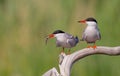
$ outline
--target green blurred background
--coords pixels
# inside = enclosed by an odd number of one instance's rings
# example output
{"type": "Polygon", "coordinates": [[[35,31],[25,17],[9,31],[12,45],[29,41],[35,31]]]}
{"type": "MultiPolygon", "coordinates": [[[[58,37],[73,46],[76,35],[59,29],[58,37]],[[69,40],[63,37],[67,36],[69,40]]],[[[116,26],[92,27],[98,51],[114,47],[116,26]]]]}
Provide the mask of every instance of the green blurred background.
{"type": "MultiPolygon", "coordinates": [[[[55,43],[55,39],[53,39],[49,40],[48,45],[45,45],[45,37],[57,29],[60,29],[77,36],[81,39],[82,33],[82,32],[86,26],[82,24],[80,24],[76,21],[90,17],[94,17],[97,19],[99,27],[101,32],[102,38],[100,41],[97,41],[97,45],[104,46],[119,46],[120,44],[120,8],[119,9],[120,0],[0,0],[0,76],[40,76],[47,71],[53,67],[56,67],[58,70],[58,56],[60,52],[61,48],[56,48],[55,43]]],[[[94,55],[82,59],[74,64],[73,68],[72,66],[71,76],[120,76],[120,56],[112,56],[98,55],[94,55]]],[[[81,43],[71,50],[71,52],[85,48],[87,46],[86,42],[81,42],[81,43]]],[[[67,48],[66,51],[67,53],[67,48]]]]}

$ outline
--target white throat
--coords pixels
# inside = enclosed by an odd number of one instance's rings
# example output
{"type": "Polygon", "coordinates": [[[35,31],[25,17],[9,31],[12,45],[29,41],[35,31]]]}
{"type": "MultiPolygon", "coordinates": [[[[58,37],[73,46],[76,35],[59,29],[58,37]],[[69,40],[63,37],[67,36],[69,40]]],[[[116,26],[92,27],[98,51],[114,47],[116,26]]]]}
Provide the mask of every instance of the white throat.
{"type": "Polygon", "coordinates": [[[97,23],[92,21],[88,21],[85,23],[89,26],[97,26],[97,23]]]}
{"type": "Polygon", "coordinates": [[[58,33],[60,34],[55,34],[55,37],[58,38],[65,35],[63,34],[65,33],[58,33]]]}
{"type": "Polygon", "coordinates": [[[56,39],[59,41],[65,41],[66,40],[65,33],[58,33],[60,34],[55,34],[56,39]]]}

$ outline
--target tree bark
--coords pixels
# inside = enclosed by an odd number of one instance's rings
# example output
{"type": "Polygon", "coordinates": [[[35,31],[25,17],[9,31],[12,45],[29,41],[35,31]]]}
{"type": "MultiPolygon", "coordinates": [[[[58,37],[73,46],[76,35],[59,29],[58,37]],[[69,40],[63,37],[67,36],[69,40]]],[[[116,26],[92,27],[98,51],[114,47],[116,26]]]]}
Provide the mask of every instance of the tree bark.
{"type": "Polygon", "coordinates": [[[82,58],[84,58],[84,57],[96,54],[102,54],[106,55],[115,56],[120,55],[120,46],[116,47],[111,47],[99,46],[95,49],[91,48],[87,48],[80,50],[77,51],[69,55],[64,54],[66,53],[61,53],[59,56],[59,66],[60,72],[59,74],[55,68],[54,67],[54,72],[53,70],[48,72],[50,73],[48,74],[46,73],[48,73],[47,71],[44,75],[43,73],[43,76],[70,76],[70,74],[71,68],[74,63],[82,58]],[[45,75],[46,74],[48,75],[45,75]]]}

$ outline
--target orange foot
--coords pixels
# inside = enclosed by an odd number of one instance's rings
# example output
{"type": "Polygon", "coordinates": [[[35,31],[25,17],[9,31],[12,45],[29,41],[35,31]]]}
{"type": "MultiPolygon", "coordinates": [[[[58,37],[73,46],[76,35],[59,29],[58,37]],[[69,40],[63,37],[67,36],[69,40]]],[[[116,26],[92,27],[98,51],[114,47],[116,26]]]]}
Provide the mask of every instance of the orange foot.
{"type": "Polygon", "coordinates": [[[94,49],[96,49],[98,47],[95,45],[91,47],[94,49]]]}
{"type": "Polygon", "coordinates": [[[91,48],[91,46],[87,46],[87,48],[91,48]]]}

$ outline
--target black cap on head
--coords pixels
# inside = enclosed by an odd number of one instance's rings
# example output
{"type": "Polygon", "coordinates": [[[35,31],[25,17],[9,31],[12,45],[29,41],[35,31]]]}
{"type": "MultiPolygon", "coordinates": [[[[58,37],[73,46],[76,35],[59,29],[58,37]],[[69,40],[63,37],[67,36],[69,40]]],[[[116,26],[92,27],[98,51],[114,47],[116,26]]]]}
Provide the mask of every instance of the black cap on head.
{"type": "Polygon", "coordinates": [[[86,21],[93,21],[97,23],[97,22],[94,18],[90,17],[91,18],[87,18],[86,21]]]}
{"type": "Polygon", "coordinates": [[[61,30],[57,30],[53,32],[53,34],[64,33],[65,33],[65,32],[61,30]]]}

